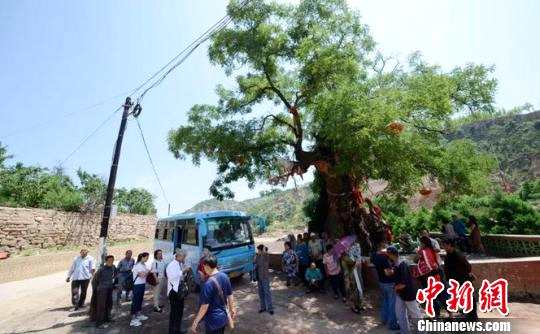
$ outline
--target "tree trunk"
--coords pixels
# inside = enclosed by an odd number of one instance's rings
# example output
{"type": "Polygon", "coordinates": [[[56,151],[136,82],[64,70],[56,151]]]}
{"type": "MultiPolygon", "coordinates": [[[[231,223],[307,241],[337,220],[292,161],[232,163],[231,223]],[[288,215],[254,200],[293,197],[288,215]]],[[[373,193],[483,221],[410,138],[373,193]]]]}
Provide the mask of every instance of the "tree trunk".
{"type": "Polygon", "coordinates": [[[353,176],[346,174],[341,174],[335,173],[332,169],[327,166],[323,167],[317,165],[318,177],[322,178],[320,193],[318,197],[317,210],[326,215],[318,215],[319,220],[312,225],[319,227],[315,230],[321,230],[327,233],[332,238],[340,238],[346,235],[356,234],[360,241],[365,251],[371,249],[377,237],[382,231],[382,226],[380,218],[370,204],[370,200],[363,197],[360,190],[360,186],[353,176]]]}

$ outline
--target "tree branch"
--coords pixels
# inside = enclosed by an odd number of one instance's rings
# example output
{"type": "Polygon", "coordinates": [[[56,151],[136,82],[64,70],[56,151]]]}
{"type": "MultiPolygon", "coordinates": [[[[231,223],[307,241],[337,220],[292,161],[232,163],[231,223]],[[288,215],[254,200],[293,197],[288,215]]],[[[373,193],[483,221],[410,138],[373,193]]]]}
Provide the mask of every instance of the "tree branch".
{"type": "Polygon", "coordinates": [[[251,99],[239,105],[237,109],[241,109],[251,104],[261,97],[266,90],[272,90],[271,87],[268,86],[260,88],[256,95],[251,99]]]}
{"type": "Polygon", "coordinates": [[[262,131],[265,125],[267,119],[272,118],[278,123],[286,126],[292,130],[296,137],[296,130],[294,126],[288,122],[282,119],[275,115],[271,114],[270,114],[268,115],[267,115],[263,118],[261,126],[258,131],[262,131]]]}
{"type": "Polygon", "coordinates": [[[283,94],[275,85],[272,80],[265,66],[264,70],[264,73],[267,80],[269,84],[271,90],[275,92],[276,94],[289,110],[293,107],[283,94]]]}
{"type": "Polygon", "coordinates": [[[430,132],[438,133],[443,135],[447,135],[448,134],[446,131],[432,128],[425,126],[417,124],[401,119],[401,121],[410,125],[417,129],[418,129],[430,132]]]}

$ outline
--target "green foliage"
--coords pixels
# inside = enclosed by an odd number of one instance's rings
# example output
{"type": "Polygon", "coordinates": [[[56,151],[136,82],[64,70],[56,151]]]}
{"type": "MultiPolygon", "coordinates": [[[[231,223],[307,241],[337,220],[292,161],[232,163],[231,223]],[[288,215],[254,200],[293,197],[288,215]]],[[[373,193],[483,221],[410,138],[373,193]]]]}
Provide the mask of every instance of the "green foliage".
{"type": "Polygon", "coordinates": [[[99,206],[104,204],[105,199],[107,186],[102,178],[95,174],[91,174],[81,169],[77,170],[77,174],[81,186],[79,188],[84,200],[85,207],[85,211],[92,211],[96,210],[99,206]]]}
{"type": "Polygon", "coordinates": [[[484,167],[460,157],[464,166],[459,175],[451,174],[443,162],[448,155],[443,135],[453,115],[467,107],[479,112],[491,109],[496,82],[491,76],[492,68],[470,64],[449,72],[423,62],[418,52],[404,65],[394,64],[378,52],[367,27],[361,22],[359,14],[351,10],[344,0],[304,0],[295,5],[264,1],[253,1],[244,6],[238,1],[231,1],[228,7],[231,24],[213,36],[209,51],[210,61],[224,69],[227,76],[235,75],[235,88],[217,87],[218,103],[194,105],[188,113],[188,124],[171,131],[168,138],[169,150],[178,158],[190,157],[196,166],[204,158],[217,164],[217,176],[209,191],[218,199],[234,197],[228,184],[244,178],[251,187],[257,182],[287,177],[295,173],[301,174],[318,161],[329,162],[335,174],[352,176],[357,180],[381,179],[388,181],[388,192],[400,197],[405,197],[417,191],[426,175],[447,177],[454,193],[463,190],[453,181],[464,178],[465,193],[474,189],[473,179],[462,173],[469,172],[478,175],[474,167],[484,167]],[[402,133],[389,132],[388,125],[395,122],[403,124],[405,128],[402,133]]]}
{"type": "Polygon", "coordinates": [[[533,111],[533,105],[529,103],[524,104],[510,109],[506,109],[502,108],[494,111],[490,110],[480,110],[475,112],[471,114],[464,115],[460,117],[454,118],[451,121],[451,126],[456,129],[462,126],[470,124],[494,119],[509,116],[513,116],[533,111]]]}
{"type": "Polygon", "coordinates": [[[540,214],[528,202],[521,200],[516,194],[504,194],[500,192],[494,195],[490,200],[490,218],[493,220],[484,223],[491,233],[502,234],[540,234],[540,214]]]}
{"type": "MultiPolygon", "coordinates": [[[[423,208],[418,211],[405,210],[404,214],[398,215],[390,210],[385,215],[386,219],[392,226],[395,233],[399,234],[404,232],[415,235],[421,230],[426,229],[433,231],[441,231],[441,222],[450,221],[452,214],[458,214],[466,217],[472,215],[477,217],[480,229],[483,233],[502,234],[540,234],[540,213],[528,202],[520,198],[519,194],[506,194],[499,191],[483,197],[471,196],[462,196],[450,202],[437,204],[431,212],[423,208]]],[[[383,211],[387,206],[382,205],[383,211]]]]}
{"type": "Polygon", "coordinates": [[[52,173],[46,169],[38,167],[26,167],[19,163],[17,164],[0,170],[0,205],[51,208],[72,211],[76,211],[82,203],[82,199],[69,177],[65,175],[59,170],[52,173]]]}
{"type": "MultiPolygon", "coordinates": [[[[6,167],[2,163],[9,158],[4,147],[0,146],[0,206],[25,207],[31,207],[69,211],[95,211],[101,209],[105,199],[106,183],[98,176],[79,169],[77,173],[80,183],[79,187],[75,185],[69,176],[64,174],[63,170],[58,168],[51,170],[34,166],[25,166],[21,163],[6,167]]],[[[154,214],[156,210],[153,203],[154,196],[144,189],[136,188],[129,190],[123,188],[118,190],[113,203],[118,204],[120,211],[138,214],[154,214]]]]}
{"type": "Polygon", "coordinates": [[[478,151],[473,142],[466,140],[456,140],[449,143],[446,148],[438,159],[439,171],[437,180],[444,190],[441,196],[443,201],[449,200],[463,194],[471,194],[480,195],[485,194],[491,185],[488,177],[493,170],[496,164],[495,159],[489,155],[478,151]]]}
{"type": "Polygon", "coordinates": [[[7,149],[4,145],[3,147],[0,141],[0,171],[4,166],[4,162],[7,160],[11,158],[12,157],[7,154],[7,149]]]}
{"type": "Polygon", "coordinates": [[[303,211],[303,205],[310,194],[308,187],[300,187],[297,189],[293,189],[281,191],[272,191],[260,197],[242,201],[226,200],[221,201],[214,199],[204,201],[197,204],[186,212],[197,212],[217,210],[234,210],[243,211],[251,215],[261,217],[266,219],[268,223],[268,231],[283,230],[288,230],[305,227],[307,219],[303,211]]]}
{"type": "Polygon", "coordinates": [[[128,190],[124,188],[117,189],[115,200],[115,204],[117,205],[120,212],[145,215],[155,214],[156,210],[153,202],[155,197],[148,191],[142,188],[135,188],[128,190]]]}
{"type": "Polygon", "coordinates": [[[519,196],[522,200],[527,201],[535,201],[540,200],[540,179],[536,178],[538,179],[527,181],[523,183],[519,192],[519,196]]]}
{"type": "Polygon", "coordinates": [[[497,85],[496,79],[490,78],[495,68],[492,66],[488,67],[480,65],[468,64],[464,67],[458,67],[452,71],[453,78],[458,89],[456,91],[454,95],[454,102],[459,110],[465,110],[472,116],[480,113],[489,114],[493,114],[495,110],[493,106],[495,92],[497,85]]]}

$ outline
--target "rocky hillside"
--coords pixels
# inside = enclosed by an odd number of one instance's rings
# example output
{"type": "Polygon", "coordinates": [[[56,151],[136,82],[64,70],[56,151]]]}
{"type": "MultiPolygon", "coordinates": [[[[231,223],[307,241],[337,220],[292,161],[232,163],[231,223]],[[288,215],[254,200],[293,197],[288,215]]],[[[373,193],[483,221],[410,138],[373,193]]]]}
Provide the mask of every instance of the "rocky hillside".
{"type": "MultiPolygon", "coordinates": [[[[536,178],[540,175],[540,111],[527,114],[509,116],[462,125],[459,130],[448,136],[449,140],[468,138],[476,142],[480,148],[495,155],[501,167],[511,182],[517,185],[525,180],[536,178]]],[[[272,228],[276,229],[282,227],[299,226],[305,223],[305,219],[302,209],[304,201],[308,198],[310,189],[306,186],[297,189],[285,190],[275,190],[263,194],[259,197],[242,201],[227,200],[223,201],[212,199],[201,202],[186,212],[194,212],[214,210],[238,210],[267,218],[272,228]]],[[[423,206],[431,207],[436,201],[437,191],[427,197],[419,196],[411,199],[410,205],[414,207],[423,206]]],[[[370,185],[371,192],[376,193],[385,187],[381,182],[373,181],[370,185]]]]}
{"type": "Polygon", "coordinates": [[[454,133],[448,136],[450,140],[462,138],[467,138],[476,142],[479,148],[496,156],[501,169],[512,184],[517,185],[524,181],[539,177],[540,173],[540,110],[526,114],[514,115],[476,122],[464,125],[454,133]]]}

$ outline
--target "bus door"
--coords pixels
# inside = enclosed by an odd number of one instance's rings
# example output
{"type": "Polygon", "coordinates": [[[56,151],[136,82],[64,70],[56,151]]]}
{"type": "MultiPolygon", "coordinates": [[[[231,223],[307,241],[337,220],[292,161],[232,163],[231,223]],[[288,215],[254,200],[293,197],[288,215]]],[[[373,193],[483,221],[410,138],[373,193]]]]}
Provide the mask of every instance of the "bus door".
{"type": "Polygon", "coordinates": [[[182,248],[182,243],[184,232],[184,230],[182,226],[178,226],[175,228],[174,243],[174,249],[176,250],[177,248],[180,249],[182,248]]]}

